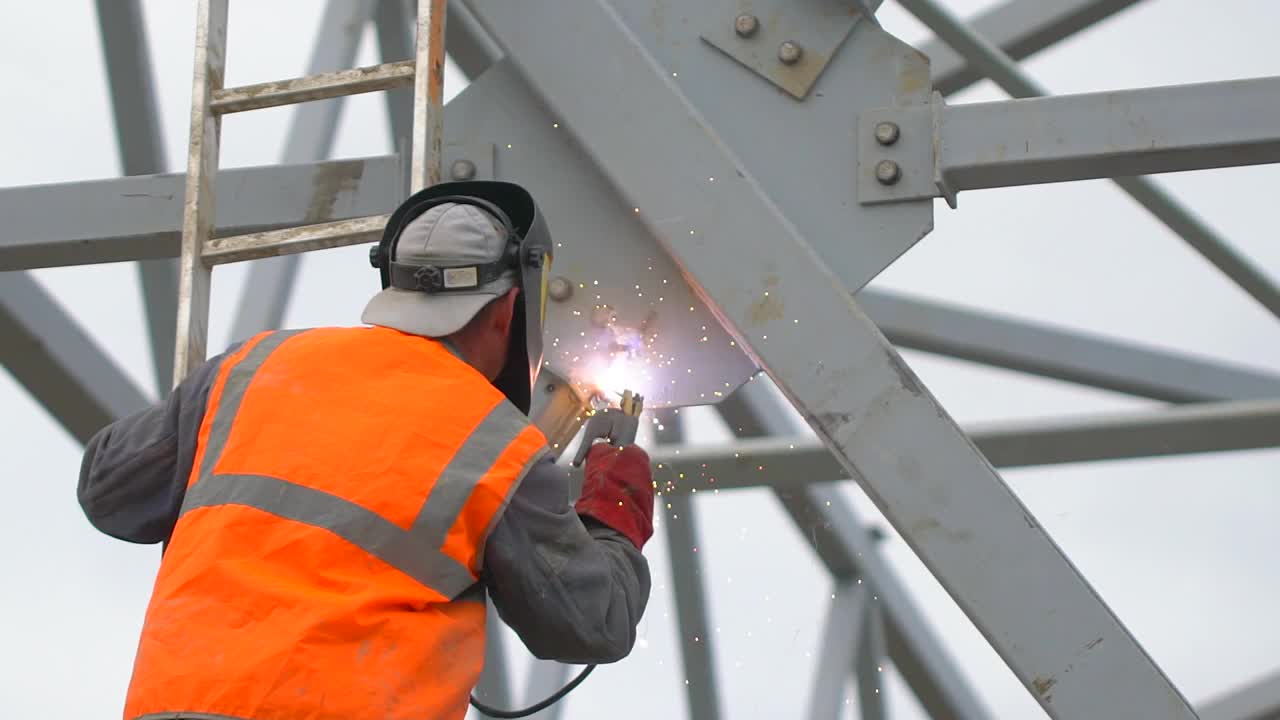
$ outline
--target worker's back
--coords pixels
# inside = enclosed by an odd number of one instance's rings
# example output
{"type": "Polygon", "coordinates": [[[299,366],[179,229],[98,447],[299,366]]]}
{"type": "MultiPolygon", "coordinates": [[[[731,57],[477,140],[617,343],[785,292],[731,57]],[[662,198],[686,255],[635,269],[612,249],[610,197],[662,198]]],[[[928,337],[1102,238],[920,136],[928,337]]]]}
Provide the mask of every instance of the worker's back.
{"type": "Polygon", "coordinates": [[[477,583],[485,541],[523,472],[546,451],[544,437],[486,379],[438,342],[382,328],[331,328],[259,335],[224,360],[211,388],[186,497],[158,576],[144,628],[126,709],[126,718],[201,713],[246,718],[461,717],[482,665],[485,605],[477,583]]]}

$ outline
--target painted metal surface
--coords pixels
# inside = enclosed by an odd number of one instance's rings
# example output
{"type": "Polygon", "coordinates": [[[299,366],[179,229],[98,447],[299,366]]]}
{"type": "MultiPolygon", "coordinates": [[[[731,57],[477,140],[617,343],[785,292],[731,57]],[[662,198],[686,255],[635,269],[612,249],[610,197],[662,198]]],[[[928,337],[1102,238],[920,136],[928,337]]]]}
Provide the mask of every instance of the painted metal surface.
{"type": "MultiPolygon", "coordinates": [[[[1137,4],[1139,0],[1024,0],[1008,0],[987,10],[967,20],[967,24],[976,32],[1004,50],[1013,59],[1023,59],[1093,26],[1137,4]]],[[[970,66],[964,58],[944,42],[935,39],[921,45],[919,49],[931,59],[934,88],[945,95],[961,91],[983,79],[985,75],[970,66]]]]}
{"type": "MultiPolygon", "coordinates": [[[[931,719],[980,720],[991,717],[970,686],[960,667],[945,648],[893,569],[883,560],[873,534],[839,493],[821,494],[811,484],[831,476],[830,469],[812,465],[793,469],[794,487],[775,486],[773,495],[834,578],[869,582],[882,601],[870,607],[882,612],[882,626],[864,637],[871,645],[859,653],[859,699],[865,696],[869,684],[863,681],[869,654],[881,659],[887,654],[931,719]]],[[[749,383],[716,408],[739,438],[766,438],[791,445],[801,431],[771,383],[762,376],[749,383]]],[[[686,471],[686,477],[706,481],[718,475],[703,475],[700,467],[686,471]]],[[[748,470],[763,474],[771,469],[767,464],[748,470]]],[[[673,496],[679,493],[679,487],[667,494],[673,496]]],[[[871,703],[862,704],[864,715],[871,703]]],[[[737,441],[744,446],[755,441],[737,441]]],[[[655,459],[673,469],[673,464],[655,459]]]]}
{"type": "MultiPolygon", "coordinates": [[[[492,0],[475,0],[470,6],[503,44],[532,87],[563,116],[569,129],[625,198],[648,214],[645,221],[739,341],[771,376],[849,472],[853,473],[926,565],[1046,710],[1059,717],[1099,717],[1120,708],[1153,716],[1195,717],[1184,699],[879,333],[731,149],[737,143],[711,130],[718,125],[689,102],[663,60],[648,52],[631,24],[611,4],[577,1],[535,11],[492,0]],[[568,12],[577,30],[552,47],[538,41],[563,26],[568,12]],[[594,57],[609,55],[610,64],[564,63],[563,56],[594,57]],[[1004,589],[1017,588],[1016,600],[1004,589]]],[[[868,63],[862,74],[902,76],[868,63]]],[[[861,22],[854,30],[854,47],[861,33],[883,31],[861,22]]]]}
{"type": "Polygon", "coordinates": [[[9,273],[0,278],[0,362],[70,435],[82,443],[108,423],[147,407],[152,401],[36,280],[25,273],[9,273]]]}
{"type": "Polygon", "coordinates": [[[1200,720],[1280,720],[1280,672],[1272,672],[1242,686],[1199,705],[1200,720]]]}
{"type": "Polygon", "coordinates": [[[704,4],[715,8],[711,15],[719,20],[701,31],[700,38],[799,101],[805,98],[862,15],[852,3],[835,0],[755,0],[749,3],[738,0],[715,0],[704,4]]]}
{"type": "Polygon", "coordinates": [[[1280,375],[1259,371],[1092,334],[879,290],[865,289],[855,296],[862,308],[894,345],[1127,394],[1175,403],[1280,397],[1280,375]]]}
{"type": "MultiPolygon", "coordinates": [[[[722,716],[715,658],[716,639],[708,607],[707,591],[703,581],[704,553],[700,553],[699,507],[695,498],[681,495],[664,496],[658,504],[666,510],[661,523],[667,540],[684,682],[687,717],[702,720],[719,720],[722,716]]],[[[655,439],[659,447],[684,444],[684,420],[679,414],[668,411],[656,414],[655,439]]]]}
{"type": "Polygon", "coordinates": [[[1280,77],[1274,77],[946,106],[938,96],[929,107],[885,108],[862,113],[859,123],[859,201],[878,202],[941,196],[965,190],[1128,176],[1280,162],[1280,77]],[[903,167],[902,180],[886,186],[867,171],[878,159],[891,157],[903,167]],[[888,146],[874,133],[881,126],[903,127],[903,137],[888,146]]]}
{"type": "MultiPolygon", "coordinates": [[[[849,578],[837,582],[832,593],[823,627],[807,715],[811,720],[838,720],[846,715],[846,706],[852,704],[852,694],[849,689],[857,651],[864,641],[863,635],[867,630],[865,623],[871,601],[871,593],[867,586],[849,578]]],[[[860,708],[858,717],[866,717],[860,708]]]]}
{"type": "MultiPolygon", "coordinates": [[[[139,0],[96,0],[96,8],[122,172],[125,176],[165,172],[168,167],[142,8],[139,0]]],[[[177,267],[175,261],[139,261],[138,275],[142,290],[156,389],[167,392],[171,378],[176,317],[177,267]]]]}
{"type": "Polygon", "coordinates": [[[678,268],[645,228],[646,209],[624,205],[578,147],[567,130],[567,121],[548,112],[505,58],[460,93],[449,105],[448,142],[461,147],[490,144],[497,148],[493,166],[496,179],[518,182],[530,189],[545,215],[556,246],[551,275],[570,283],[572,295],[548,303],[543,355],[549,370],[577,385],[581,394],[620,393],[625,385],[644,396],[648,408],[715,403],[757,372],[755,367],[693,291],[678,268]]]}
{"type": "MultiPolygon", "coordinates": [[[[1217,234],[1201,219],[1184,207],[1151,180],[1143,177],[1115,178],[1114,182],[1261,304],[1274,314],[1280,317],[1280,286],[1254,263],[1217,234]]],[[[899,0],[900,4],[965,57],[978,70],[1015,98],[1024,98],[1048,95],[1047,91],[1016,65],[1010,57],[957,18],[948,10],[933,0],[899,0]]]]}
{"type": "MultiPolygon", "coordinates": [[[[1080,418],[978,425],[967,430],[970,439],[996,467],[1018,467],[1259,449],[1280,446],[1280,401],[1274,399],[1215,403],[1199,403],[1158,410],[1080,418]]],[[[825,446],[809,438],[784,437],[742,441],[731,445],[683,449],[679,455],[662,449],[654,452],[652,460],[677,473],[686,473],[685,481],[666,490],[671,493],[764,486],[795,488],[811,482],[849,477],[825,446]]]]}

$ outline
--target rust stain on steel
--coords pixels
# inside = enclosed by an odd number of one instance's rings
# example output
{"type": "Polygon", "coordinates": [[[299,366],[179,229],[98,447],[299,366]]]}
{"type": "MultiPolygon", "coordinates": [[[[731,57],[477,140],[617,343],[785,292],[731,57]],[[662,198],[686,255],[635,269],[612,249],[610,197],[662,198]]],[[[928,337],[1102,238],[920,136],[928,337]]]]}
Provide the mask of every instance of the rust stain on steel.
{"type": "Polygon", "coordinates": [[[1052,675],[1046,678],[1039,676],[1033,678],[1031,684],[1034,691],[1039,695],[1045,699],[1046,703],[1051,702],[1050,691],[1057,682],[1056,677],[1052,675]]]}
{"type": "Polygon", "coordinates": [[[905,364],[896,352],[890,350],[885,353],[891,367],[897,376],[902,387],[912,394],[918,397],[923,394],[923,388],[914,374],[905,364]]]}
{"type": "Polygon", "coordinates": [[[355,191],[363,174],[364,162],[359,160],[335,162],[325,165],[321,171],[316,173],[313,180],[311,197],[303,221],[304,225],[323,222],[333,219],[337,198],[342,192],[355,191]]]}
{"type": "Polygon", "coordinates": [[[748,307],[748,322],[751,327],[758,327],[773,321],[782,320],[784,316],[785,305],[782,299],[775,293],[766,292],[748,307]]]}

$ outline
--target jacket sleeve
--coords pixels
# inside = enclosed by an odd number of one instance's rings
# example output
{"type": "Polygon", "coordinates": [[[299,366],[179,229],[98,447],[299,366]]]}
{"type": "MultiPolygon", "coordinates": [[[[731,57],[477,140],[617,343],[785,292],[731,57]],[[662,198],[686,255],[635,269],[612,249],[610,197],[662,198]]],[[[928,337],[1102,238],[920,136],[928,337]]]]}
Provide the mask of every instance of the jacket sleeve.
{"type": "Polygon", "coordinates": [[[222,361],[233,349],[208,361],[192,373],[162,403],[112,423],[96,433],[86,445],[81,467],[77,493],[80,504],[90,522],[103,533],[130,542],[148,544],[167,541],[177,521],[196,450],[197,441],[209,391],[222,361]]]}
{"type": "Polygon", "coordinates": [[[535,657],[569,663],[611,663],[626,657],[634,645],[637,627],[649,598],[651,580],[646,559],[622,534],[590,519],[580,519],[570,504],[568,473],[549,459],[535,464],[518,489],[486,543],[484,581],[501,618],[512,627],[535,657]]]}

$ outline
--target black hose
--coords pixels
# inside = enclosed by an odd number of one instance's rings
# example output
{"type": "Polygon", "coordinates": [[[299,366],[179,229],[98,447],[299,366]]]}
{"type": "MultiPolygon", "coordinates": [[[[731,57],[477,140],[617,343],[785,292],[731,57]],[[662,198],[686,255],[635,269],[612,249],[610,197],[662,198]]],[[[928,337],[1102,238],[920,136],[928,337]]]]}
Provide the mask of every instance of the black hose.
{"type": "Polygon", "coordinates": [[[558,691],[546,699],[527,708],[519,710],[502,710],[485,705],[477,700],[473,694],[470,698],[470,704],[482,714],[489,717],[505,719],[512,718],[523,718],[538,712],[556,703],[583,682],[590,673],[595,669],[596,665],[588,665],[581,671],[579,675],[558,691]]]}

